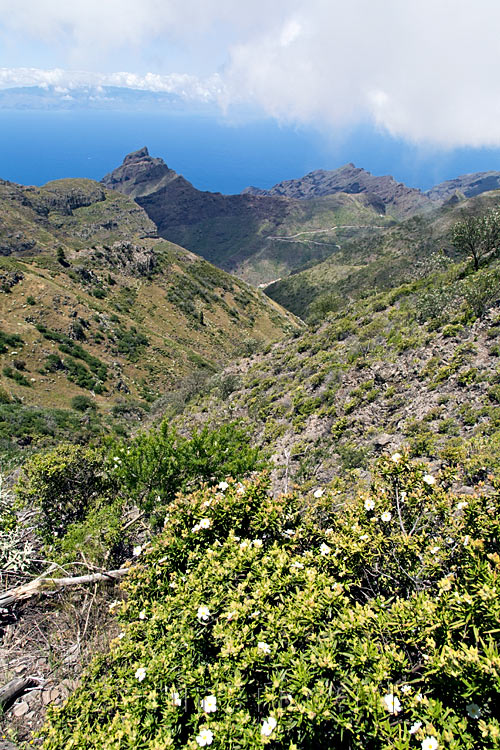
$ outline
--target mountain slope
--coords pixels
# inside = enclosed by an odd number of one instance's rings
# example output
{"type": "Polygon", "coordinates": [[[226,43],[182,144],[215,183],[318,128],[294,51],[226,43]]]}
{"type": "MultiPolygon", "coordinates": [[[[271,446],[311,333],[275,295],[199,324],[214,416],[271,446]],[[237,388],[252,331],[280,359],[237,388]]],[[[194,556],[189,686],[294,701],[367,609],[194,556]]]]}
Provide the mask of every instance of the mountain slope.
{"type": "Polygon", "coordinates": [[[298,179],[286,180],[277,184],[268,190],[250,187],[244,190],[242,194],[248,194],[266,196],[280,196],[304,200],[340,192],[352,194],[367,193],[376,196],[384,207],[383,211],[400,218],[430,209],[434,206],[431,198],[417,189],[407,187],[403,184],[397,182],[390,176],[376,177],[369,172],[350,163],[337,169],[329,171],[323,170],[316,170],[298,179]]]}
{"type": "Polygon", "coordinates": [[[213,371],[249,342],[267,342],[300,325],[297,320],[264,295],[189,252],[156,236],[156,229],[143,210],[129,198],[87,180],[63,180],[36,189],[3,182],[0,186],[0,377],[0,398],[12,412],[16,405],[68,410],[75,396],[85,396],[91,407],[106,414],[119,403],[140,402],[143,407],[194,371],[213,371]]]}
{"type": "Polygon", "coordinates": [[[461,218],[463,212],[478,214],[500,205],[500,191],[490,191],[476,197],[448,203],[431,212],[413,217],[397,225],[375,233],[368,230],[351,241],[345,241],[327,259],[309,268],[280,280],[266,288],[266,293],[281,304],[305,319],[312,315],[319,319],[330,309],[342,308],[361,295],[365,295],[368,290],[383,290],[404,282],[411,282],[429,273],[434,267],[439,268],[446,260],[445,256],[453,258],[457,254],[450,241],[451,226],[461,218]]]}
{"type": "Polygon", "coordinates": [[[158,229],[160,235],[193,251],[226,270],[230,271],[255,284],[271,281],[309,263],[324,259],[336,248],[338,228],[347,225],[347,231],[352,234],[360,226],[389,224],[392,220],[381,215],[385,210],[382,200],[373,194],[353,195],[339,194],[305,201],[281,197],[260,197],[252,195],[227,195],[200,191],[168,167],[162,160],[150,157],[146,147],[125,157],[124,164],[102,179],[103,185],[131,196],[143,207],[158,229]],[[311,234],[300,242],[297,233],[311,234]],[[321,236],[313,236],[315,230],[319,230],[321,236]]]}
{"type": "Polygon", "coordinates": [[[350,469],[366,470],[382,451],[399,451],[408,446],[412,455],[424,457],[439,466],[462,464],[456,481],[473,482],[493,468],[500,469],[500,395],[498,385],[498,367],[500,324],[500,262],[495,259],[490,266],[472,274],[465,263],[453,263],[418,280],[378,294],[368,294],[346,308],[329,314],[318,326],[294,339],[277,343],[269,352],[234,364],[218,377],[221,384],[230,379],[233,388],[229,399],[221,399],[219,387],[193,401],[180,421],[186,430],[196,423],[248,419],[255,444],[268,448],[274,459],[273,477],[275,490],[285,491],[293,480],[311,487],[324,485],[350,469]]]}

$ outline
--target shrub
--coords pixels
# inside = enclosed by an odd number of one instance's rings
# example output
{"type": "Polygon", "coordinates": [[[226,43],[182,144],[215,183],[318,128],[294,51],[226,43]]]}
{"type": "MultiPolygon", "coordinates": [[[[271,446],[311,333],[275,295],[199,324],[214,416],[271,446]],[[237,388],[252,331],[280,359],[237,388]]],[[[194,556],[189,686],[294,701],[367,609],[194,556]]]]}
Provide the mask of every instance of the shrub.
{"type": "Polygon", "coordinates": [[[159,428],[138,434],[132,441],[114,441],[109,444],[108,462],[112,468],[114,478],[124,493],[149,512],[172,498],[176,492],[197,486],[203,482],[215,482],[226,476],[240,477],[263,466],[263,460],[258,448],[251,446],[248,432],[232,423],[226,424],[214,429],[206,427],[194,432],[190,438],[180,436],[165,419],[159,428]]]}
{"type": "Polygon", "coordinates": [[[418,464],[410,464],[405,457],[382,461],[370,491],[351,498],[328,492],[308,509],[297,495],[269,497],[266,478],[242,485],[230,480],[224,488],[203,489],[190,496],[178,496],[170,505],[166,527],[125,582],[129,600],[119,606],[124,636],[113,642],[109,653],[97,658],[63,708],[51,709],[44,731],[44,750],[196,749],[204,745],[251,750],[268,745],[279,749],[402,750],[426,746],[462,750],[499,747],[497,630],[500,607],[498,595],[498,497],[477,496],[460,502],[418,464]]]}
{"type": "Polygon", "coordinates": [[[56,448],[44,454],[35,455],[25,465],[16,487],[16,493],[21,503],[39,508],[40,512],[39,532],[45,540],[50,541],[65,534],[69,525],[83,518],[97,497],[103,494],[109,483],[104,472],[104,458],[98,450],[65,444],[61,444],[56,448]]]}
{"type": "Polygon", "coordinates": [[[84,412],[90,410],[95,411],[96,407],[95,403],[88,397],[84,395],[78,395],[72,398],[71,403],[72,408],[78,411],[84,412]]]}
{"type": "Polygon", "coordinates": [[[9,366],[4,366],[2,371],[5,376],[13,380],[19,384],[26,387],[30,387],[30,383],[24,375],[19,371],[9,366]]]}

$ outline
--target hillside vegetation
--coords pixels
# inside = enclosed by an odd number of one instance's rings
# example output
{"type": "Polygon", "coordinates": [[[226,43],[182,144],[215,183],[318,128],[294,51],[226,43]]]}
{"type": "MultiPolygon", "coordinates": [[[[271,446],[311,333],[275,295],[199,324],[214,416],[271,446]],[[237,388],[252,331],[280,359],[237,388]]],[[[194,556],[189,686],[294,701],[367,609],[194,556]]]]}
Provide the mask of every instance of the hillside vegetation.
{"type": "MultiPolygon", "coordinates": [[[[107,594],[60,594],[50,605],[64,616],[65,595],[73,602],[76,624],[68,629],[81,651],[68,700],[53,700],[37,740],[45,750],[159,750],[208,747],[248,750],[269,746],[283,750],[467,750],[500,748],[499,574],[500,570],[500,259],[494,246],[477,265],[446,243],[460,215],[453,203],[438,213],[403,223],[374,238],[367,235],[344,253],[358,253],[359,267],[331,283],[335,303],[306,302],[312,324],[227,365],[181,399],[172,392],[157,403],[157,422],[131,436],[96,437],[90,446],[61,445],[27,460],[14,487],[17,511],[8,502],[2,511],[3,567],[20,576],[78,576],[84,570],[123,578],[122,587],[107,594]],[[99,604],[100,639],[85,638],[94,600],[99,604]]],[[[37,638],[57,654],[61,682],[69,670],[55,616],[37,638]]],[[[472,199],[477,212],[498,205],[497,193],[472,199]]],[[[16,346],[15,333],[5,332],[5,348],[16,346]]],[[[42,593],[58,583],[39,579],[42,593]]]]}
{"type": "Polygon", "coordinates": [[[434,211],[412,217],[392,227],[379,229],[376,233],[368,230],[352,239],[346,238],[324,261],[280,280],[266,287],[267,294],[304,319],[321,320],[331,310],[339,310],[360,297],[393,288],[404,282],[410,283],[442,268],[460,255],[452,243],[452,227],[465,217],[485,215],[489,210],[496,209],[500,201],[500,191],[492,191],[467,200],[454,200],[434,211]]]}
{"type": "Polygon", "coordinates": [[[156,229],[141,209],[128,198],[86,180],[61,180],[41,188],[25,188],[5,182],[0,185],[1,228],[0,232],[0,448],[4,457],[34,442],[75,435],[80,439],[102,430],[112,422],[127,430],[127,419],[133,423],[143,419],[152,402],[187,376],[212,373],[238,352],[265,343],[300,325],[296,319],[262,294],[191,253],[156,236],[156,229]]]}

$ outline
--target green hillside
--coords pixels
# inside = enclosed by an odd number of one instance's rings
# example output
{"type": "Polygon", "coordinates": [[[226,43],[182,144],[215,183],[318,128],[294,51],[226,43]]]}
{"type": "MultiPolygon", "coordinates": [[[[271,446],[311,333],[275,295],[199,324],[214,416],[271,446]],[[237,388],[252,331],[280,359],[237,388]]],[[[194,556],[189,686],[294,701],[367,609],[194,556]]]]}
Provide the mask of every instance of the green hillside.
{"type": "Polygon", "coordinates": [[[212,373],[245,347],[258,346],[299,325],[296,320],[264,295],[184,249],[156,237],[156,229],[141,208],[126,197],[86,180],[62,180],[40,188],[25,188],[7,183],[0,184],[0,247],[0,390],[1,396],[0,439],[3,452],[49,439],[53,437],[103,429],[105,423],[128,415],[134,423],[145,417],[151,403],[187,375],[212,373]]]}
{"type": "Polygon", "coordinates": [[[356,234],[354,239],[345,238],[325,260],[266,287],[266,294],[304,319],[311,316],[318,320],[331,309],[341,309],[352,300],[378,290],[385,290],[404,282],[410,282],[426,276],[434,269],[440,268],[457,255],[450,242],[450,229],[461,217],[463,213],[480,214],[500,204],[500,191],[492,191],[470,199],[461,201],[452,201],[433,212],[415,216],[393,227],[356,234]]]}
{"type": "MultiPolygon", "coordinates": [[[[123,164],[104,177],[101,183],[107,187],[133,197],[155,224],[161,236],[195,252],[216,265],[256,285],[267,283],[312,263],[320,262],[335,250],[341,238],[353,236],[367,227],[392,225],[395,221],[393,211],[387,210],[383,199],[373,192],[351,194],[353,190],[327,195],[311,196],[310,200],[249,194],[231,195],[200,191],[164,163],[162,159],[150,157],[146,147],[125,157],[123,164]]],[[[429,203],[418,191],[411,191],[400,185],[396,191],[418,193],[417,208],[421,199],[429,203]]]]}
{"type": "Polygon", "coordinates": [[[254,198],[252,206],[240,211],[229,212],[228,216],[216,216],[165,227],[159,223],[159,232],[163,235],[203,256],[213,263],[256,285],[267,283],[310,264],[316,264],[337,250],[337,245],[346,238],[365,235],[367,228],[378,227],[384,228],[394,223],[394,219],[383,215],[362,196],[337,194],[305,201],[281,199],[280,211],[274,211],[272,199],[254,198]]]}

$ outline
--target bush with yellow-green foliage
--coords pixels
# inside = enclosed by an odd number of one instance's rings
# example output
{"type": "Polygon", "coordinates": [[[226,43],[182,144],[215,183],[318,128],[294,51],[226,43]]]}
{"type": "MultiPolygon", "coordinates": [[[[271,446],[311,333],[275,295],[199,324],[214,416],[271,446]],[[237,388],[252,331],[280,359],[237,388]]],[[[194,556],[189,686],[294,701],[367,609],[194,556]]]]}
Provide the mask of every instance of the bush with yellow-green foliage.
{"type": "Polygon", "coordinates": [[[127,600],[115,606],[124,630],[106,655],[98,656],[65,706],[51,710],[43,733],[45,750],[158,750],[207,747],[248,750],[267,746],[289,750],[322,749],[471,750],[500,747],[499,572],[499,491],[457,498],[450,490],[452,471],[434,477],[404,454],[382,460],[370,490],[352,496],[340,490],[317,490],[313,496],[270,496],[266,474],[244,484],[231,480],[174,498],[162,534],[143,552],[125,582],[127,600]]]}

